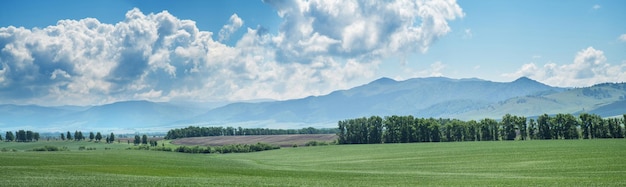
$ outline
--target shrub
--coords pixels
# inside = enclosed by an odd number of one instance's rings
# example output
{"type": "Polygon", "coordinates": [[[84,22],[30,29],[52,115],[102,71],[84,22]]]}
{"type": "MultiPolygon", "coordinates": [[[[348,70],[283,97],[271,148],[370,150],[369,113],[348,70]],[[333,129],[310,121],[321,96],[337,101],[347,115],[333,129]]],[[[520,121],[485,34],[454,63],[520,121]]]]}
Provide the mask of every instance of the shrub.
{"type": "Polygon", "coordinates": [[[55,147],[57,146],[51,146],[47,145],[41,148],[34,148],[33,151],[68,151],[70,150],[66,147],[65,146],[61,148],[55,147]]]}
{"type": "Polygon", "coordinates": [[[154,147],[150,150],[157,151],[163,151],[170,152],[173,150],[169,147],[154,147]]]}
{"type": "Polygon", "coordinates": [[[326,146],[330,144],[326,142],[321,141],[323,142],[314,141],[310,141],[306,143],[305,146],[326,146]]]}

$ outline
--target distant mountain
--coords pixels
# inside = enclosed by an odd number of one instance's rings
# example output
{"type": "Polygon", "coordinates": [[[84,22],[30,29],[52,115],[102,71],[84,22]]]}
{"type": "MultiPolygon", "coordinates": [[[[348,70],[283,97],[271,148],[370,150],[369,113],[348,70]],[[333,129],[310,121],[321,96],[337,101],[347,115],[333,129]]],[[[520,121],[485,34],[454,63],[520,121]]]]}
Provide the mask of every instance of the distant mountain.
{"type": "Polygon", "coordinates": [[[219,102],[209,103],[161,103],[146,101],[127,101],[95,106],[62,106],[50,107],[31,105],[0,105],[0,131],[24,129],[31,129],[43,132],[57,132],[78,130],[123,131],[129,132],[142,131],[162,131],[192,125],[212,125],[275,128],[334,127],[338,120],[368,116],[411,115],[418,117],[455,118],[466,120],[488,118],[498,119],[507,113],[522,116],[537,116],[543,114],[569,113],[576,114],[584,112],[610,117],[626,113],[626,83],[606,83],[583,88],[564,88],[552,87],[528,78],[523,77],[511,82],[494,82],[474,78],[468,79],[453,79],[442,77],[429,78],[417,78],[399,81],[388,78],[382,78],[360,86],[345,90],[338,90],[325,95],[282,101],[262,100],[227,104],[219,102]]]}
{"type": "Polygon", "coordinates": [[[499,118],[508,113],[523,116],[535,116],[543,114],[572,113],[572,114],[587,113],[597,114],[604,117],[608,117],[626,114],[626,83],[604,83],[589,87],[568,89],[565,91],[561,92],[538,95],[519,96],[485,106],[481,108],[461,114],[458,118],[465,119],[473,119],[489,117],[490,118],[499,118]]]}
{"type": "Polygon", "coordinates": [[[126,101],[124,102],[120,102],[92,107],[87,110],[71,114],[64,117],[63,120],[71,124],[82,124],[89,127],[114,126],[124,128],[156,127],[183,119],[190,118],[200,113],[184,107],[166,103],[158,103],[146,101],[126,101]]]}
{"type": "Polygon", "coordinates": [[[161,127],[170,123],[195,116],[203,112],[167,103],[158,103],[146,101],[126,101],[103,105],[90,107],[67,106],[59,107],[28,106],[12,105],[0,105],[0,130],[8,128],[35,129],[41,129],[51,131],[57,130],[106,129],[127,129],[148,128],[161,127]]]}
{"type": "Polygon", "coordinates": [[[7,127],[37,127],[41,125],[49,125],[53,121],[65,115],[72,113],[74,111],[60,108],[48,107],[33,105],[21,105],[5,104],[0,106],[0,130],[7,127]]]}
{"type": "Polygon", "coordinates": [[[514,97],[529,95],[539,95],[543,93],[557,93],[563,91],[563,88],[551,87],[533,80],[523,77],[512,82],[504,83],[487,81],[478,79],[453,79],[442,77],[432,77],[428,78],[418,78],[402,81],[398,81],[388,78],[382,78],[361,86],[346,90],[336,91],[324,96],[314,96],[293,100],[257,103],[236,103],[217,108],[191,120],[197,122],[201,121],[226,122],[260,121],[314,123],[334,123],[338,120],[373,115],[412,115],[420,117],[451,117],[461,113],[478,109],[488,104],[505,100],[514,97]]]}

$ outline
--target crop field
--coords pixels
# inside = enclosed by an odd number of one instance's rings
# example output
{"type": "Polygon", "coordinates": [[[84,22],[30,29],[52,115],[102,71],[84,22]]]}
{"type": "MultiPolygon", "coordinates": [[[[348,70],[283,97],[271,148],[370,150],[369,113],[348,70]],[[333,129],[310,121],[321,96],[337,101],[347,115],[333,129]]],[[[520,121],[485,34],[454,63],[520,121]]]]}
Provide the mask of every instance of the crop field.
{"type": "Polygon", "coordinates": [[[59,146],[67,146],[71,151],[46,152],[22,151],[42,146],[46,142],[28,143],[0,143],[0,149],[9,147],[18,151],[0,152],[0,186],[413,186],[417,185],[442,186],[626,186],[626,139],[607,139],[603,140],[576,140],[469,142],[359,145],[338,145],[290,148],[252,153],[214,154],[193,154],[140,150],[125,150],[126,144],[104,144],[86,143],[87,148],[98,146],[96,150],[78,151],[79,142],[47,142],[59,146]]]}
{"type": "Polygon", "coordinates": [[[214,146],[218,146],[234,144],[254,144],[258,142],[267,143],[284,147],[290,147],[295,144],[301,146],[305,145],[307,142],[311,141],[326,142],[330,143],[337,139],[337,135],[333,134],[299,134],[297,135],[266,135],[244,136],[215,136],[201,137],[187,138],[177,139],[172,141],[173,144],[182,145],[195,145],[214,146]]]}

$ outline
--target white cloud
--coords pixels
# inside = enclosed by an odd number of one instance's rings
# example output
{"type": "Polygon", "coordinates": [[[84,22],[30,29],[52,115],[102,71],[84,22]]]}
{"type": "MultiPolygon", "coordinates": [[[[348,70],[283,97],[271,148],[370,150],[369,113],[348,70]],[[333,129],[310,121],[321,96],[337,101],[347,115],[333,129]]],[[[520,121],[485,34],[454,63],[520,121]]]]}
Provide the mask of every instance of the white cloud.
{"type": "Polygon", "coordinates": [[[593,47],[589,47],[580,51],[575,55],[574,60],[571,64],[559,65],[555,63],[546,63],[543,67],[539,67],[534,63],[525,64],[516,72],[507,74],[503,74],[503,76],[513,78],[524,76],[529,77],[553,86],[572,87],[577,87],[590,86],[594,84],[606,82],[623,82],[626,78],[626,63],[622,62],[622,64],[614,65],[606,63],[607,59],[604,55],[603,51],[594,49],[593,47]]]}
{"type": "MultiPolygon", "coordinates": [[[[429,68],[418,71],[414,70],[410,68],[405,68],[405,73],[410,75],[412,77],[399,77],[401,76],[394,77],[394,79],[401,80],[409,78],[418,77],[439,77],[444,76],[443,71],[444,70],[445,70],[447,66],[443,63],[440,61],[435,62],[429,65],[429,68]]],[[[473,68],[475,68],[475,69],[479,68],[479,66],[473,68]]]]}
{"type": "Polygon", "coordinates": [[[237,14],[233,14],[230,18],[228,24],[223,26],[218,35],[219,39],[217,39],[221,42],[222,41],[228,40],[231,34],[232,34],[237,30],[242,27],[244,22],[243,21],[237,14]]]}
{"type": "Polygon", "coordinates": [[[275,39],[278,49],[278,60],[284,62],[290,62],[309,63],[313,56],[319,55],[319,50],[309,50],[308,42],[315,38],[323,38],[329,42],[309,44],[326,48],[327,55],[342,57],[348,56],[363,61],[400,54],[419,52],[426,52],[434,41],[450,32],[448,21],[463,17],[462,9],[453,1],[396,1],[388,2],[366,1],[278,1],[268,0],[267,2],[276,8],[284,21],[281,26],[280,32],[275,39]]]}
{"type": "MultiPolygon", "coordinates": [[[[244,25],[242,20],[234,13],[218,35],[218,40],[213,40],[213,32],[200,31],[193,20],[182,20],[167,12],[145,14],[138,9],[133,9],[127,12],[123,21],[113,24],[100,23],[97,19],[61,20],[57,24],[42,28],[29,29],[11,26],[0,28],[0,89],[0,103],[10,102],[22,104],[64,105],[84,105],[101,104],[132,99],[144,99],[157,101],[184,100],[188,101],[245,100],[262,98],[287,99],[323,94],[370,80],[384,58],[392,55],[426,51],[434,41],[451,31],[447,22],[463,16],[463,12],[455,1],[413,2],[318,1],[268,2],[275,7],[283,20],[278,33],[270,33],[262,27],[250,28],[231,46],[220,43],[244,25]]],[[[444,65],[439,62],[432,65],[429,75],[440,76],[444,65]]]]}
{"type": "Polygon", "coordinates": [[[592,8],[595,10],[597,10],[601,8],[601,6],[597,4],[595,4],[595,6],[594,4],[592,8]]]}
{"type": "Polygon", "coordinates": [[[64,78],[71,78],[71,77],[68,73],[64,71],[59,69],[55,69],[52,73],[50,77],[50,79],[57,79],[57,76],[60,76],[64,78]]]}
{"type": "Polygon", "coordinates": [[[622,42],[626,42],[626,34],[623,34],[619,36],[618,40],[622,42]]]}

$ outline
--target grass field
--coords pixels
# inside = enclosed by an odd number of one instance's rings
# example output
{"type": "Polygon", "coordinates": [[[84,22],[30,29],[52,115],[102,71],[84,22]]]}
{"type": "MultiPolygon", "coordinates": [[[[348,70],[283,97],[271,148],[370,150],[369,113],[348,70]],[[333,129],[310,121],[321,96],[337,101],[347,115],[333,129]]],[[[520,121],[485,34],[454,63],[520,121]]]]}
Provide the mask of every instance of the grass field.
{"type": "MultiPolygon", "coordinates": [[[[73,146],[81,146],[74,142],[52,142],[56,145],[69,144],[70,151],[54,152],[32,152],[28,151],[0,152],[0,186],[185,186],[189,185],[206,186],[413,186],[418,185],[443,186],[626,186],[626,139],[612,140],[568,140],[492,142],[421,143],[413,144],[341,145],[312,147],[285,148],[278,150],[250,153],[226,154],[189,154],[153,151],[124,150],[125,144],[98,144],[103,147],[110,146],[110,151],[98,148],[94,151],[78,151],[73,146]]],[[[29,146],[38,147],[45,143],[3,143],[0,148],[30,149],[29,146]]]]}

